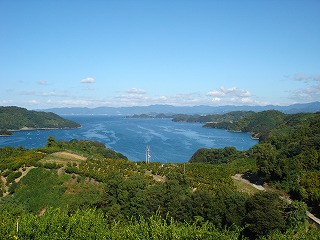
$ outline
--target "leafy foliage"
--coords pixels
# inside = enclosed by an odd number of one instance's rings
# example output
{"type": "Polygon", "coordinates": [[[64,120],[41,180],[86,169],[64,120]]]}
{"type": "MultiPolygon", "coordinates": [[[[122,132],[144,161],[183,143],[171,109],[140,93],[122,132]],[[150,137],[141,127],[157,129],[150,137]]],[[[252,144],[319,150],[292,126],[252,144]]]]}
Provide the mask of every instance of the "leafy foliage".
{"type": "Polygon", "coordinates": [[[257,161],[258,173],[268,181],[272,182],[278,187],[289,193],[298,200],[303,200],[314,206],[320,205],[320,186],[319,181],[320,177],[319,173],[320,167],[320,114],[296,114],[285,116],[283,125],[275,128],[269,132],[269,136],[264,142],[255,146],[249,151],[257,161]]]}
{"type": "Polygon", "coordinates": [[[281,208],[281,201],[278,196],[272,193],[266,192],[256,194],[247,201],[247,206],[248,212],[245,218],[245,222],[248,226],[246,229],[247,234],[251,237],[257,237],[263,235],[265,235],[275,229],[280,230],[284,229],[285,221],[282,214],[280,210],[281,208]]]}
{"type": "Polygon", "coordinates": [[[228,162],[235,158],[240,156],[240,152],[237,151],[235,147],[226,147],[222,149],[211,148],[213,149],[211,149],[201,148],[195,152],[189,161],[191,163],[199,162],[215,164],[219,164],[228,162]]]}
{"type": "Polygon", "coordinates": [[[21,147],[16,148],[10,147],[2,147],[4,148],[0,148],[0,171],[3,171],[4,173],[9,170],[14,171],[18,169],[23,166],[31,166],[36,165],[36,164],[43,156],[43,154],[38,152],[34,150],[28,150],[21,147]]]}
{"type": "Polygon", "coordinates": [[[23,212],[19,212],[20,216],[15,216],[15,211],[6,209],[1,209],[0,214],[2,221],[0,225],[0,230],[2,234],[2,239],[45,239],[160,239],[215,239],[236,240],[240,235],[240,228],[234,230],[218,229],[211,224],[207,223],[202,225],[182,223],[178,222],[171,218],[163,218],[157,215],[147,218],[142,217],[125,222],[113,221],[109,222],[109,216],[105,216],[100,210],[90,209],[79,210],[70,215],[65,211],[58,209],[50,209],[41,216],[37,216],[23,212]],[[16,232],[16,222],[20,223],[19,224],[18,232],[16,232]]]}

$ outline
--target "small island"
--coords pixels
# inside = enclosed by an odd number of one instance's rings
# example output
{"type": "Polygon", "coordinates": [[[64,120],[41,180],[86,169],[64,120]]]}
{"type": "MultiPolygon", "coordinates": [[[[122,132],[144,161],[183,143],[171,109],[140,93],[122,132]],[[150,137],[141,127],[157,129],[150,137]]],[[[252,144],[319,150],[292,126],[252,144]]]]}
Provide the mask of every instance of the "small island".
{"type": "Polygon", "coordinates": [[[78,123],[61,117],[54,113],[40,112],[14,106],[8,107],[0,107],[0,136],[12,136],[12,131],[21,130],[49,129],[64,129],[77,128],[82,127],[78,123]]]}

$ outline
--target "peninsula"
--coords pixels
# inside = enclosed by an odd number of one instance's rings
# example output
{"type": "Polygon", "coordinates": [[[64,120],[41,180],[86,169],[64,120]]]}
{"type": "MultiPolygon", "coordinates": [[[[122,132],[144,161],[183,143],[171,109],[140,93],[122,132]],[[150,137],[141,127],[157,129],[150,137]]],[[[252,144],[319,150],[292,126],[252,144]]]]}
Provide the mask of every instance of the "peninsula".
{"type": "Polygon", "coordinates": [[[22,130],[45,129],[61,129],[76,128],[80,127],[80,124],[70,120],[65,119],[61,117],[56,114],[48,112],[41,112],[29,110],[22,108],[14,106],[8,107],[0,107],[0,131],[1,135],[6,135],[4,136],[10,135],[11,130],[22,130]]]}

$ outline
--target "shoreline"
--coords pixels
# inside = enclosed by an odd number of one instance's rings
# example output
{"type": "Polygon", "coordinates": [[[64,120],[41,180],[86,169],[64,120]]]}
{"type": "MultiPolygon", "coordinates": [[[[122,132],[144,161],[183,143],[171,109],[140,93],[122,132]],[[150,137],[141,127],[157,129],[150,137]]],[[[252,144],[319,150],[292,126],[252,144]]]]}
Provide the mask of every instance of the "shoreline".
{"type": "Polygon", "coordinates": [[[12,134],[0,134],[0,137],[9,137],[15,135],[12,133],[22,131],[27,131],[44,130],[62,130],[77,129],[82,127],[80,126],[81,127],[65,128],[36,128],[24,127],[20,129],[13,129],[7,130],[7,131],[12,134]]]}

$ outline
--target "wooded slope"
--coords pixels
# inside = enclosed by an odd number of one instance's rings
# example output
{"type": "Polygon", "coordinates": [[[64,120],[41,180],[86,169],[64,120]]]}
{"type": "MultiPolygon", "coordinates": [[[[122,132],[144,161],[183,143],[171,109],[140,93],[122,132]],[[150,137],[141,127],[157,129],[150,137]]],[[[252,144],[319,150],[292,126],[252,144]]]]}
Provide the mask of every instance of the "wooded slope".
{"type": "Polygon", "coordinates": [[[9,107],[0,107],[0,130],[18,130],[24,128],[38,129],[43,128],[76,128],[81,126],[78,123],[65,119],[53,113],[40,112],[28,110],[27,109],[13,106],[9,107]]]}

